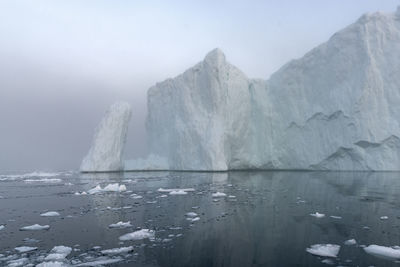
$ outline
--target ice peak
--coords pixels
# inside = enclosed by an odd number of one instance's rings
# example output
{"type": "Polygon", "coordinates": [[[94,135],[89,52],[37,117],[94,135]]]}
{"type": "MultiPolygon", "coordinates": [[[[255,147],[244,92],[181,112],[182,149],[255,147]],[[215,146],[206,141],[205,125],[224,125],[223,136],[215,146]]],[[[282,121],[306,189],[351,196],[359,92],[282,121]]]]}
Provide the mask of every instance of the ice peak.
{"type": "Polygon", "coordinates": [[[220,63],[225,62],[225,56],[221,49],[217,48],[215,48],[206,55],[205,60],[207,62],[211,64],[216,64],[220,63]]]}

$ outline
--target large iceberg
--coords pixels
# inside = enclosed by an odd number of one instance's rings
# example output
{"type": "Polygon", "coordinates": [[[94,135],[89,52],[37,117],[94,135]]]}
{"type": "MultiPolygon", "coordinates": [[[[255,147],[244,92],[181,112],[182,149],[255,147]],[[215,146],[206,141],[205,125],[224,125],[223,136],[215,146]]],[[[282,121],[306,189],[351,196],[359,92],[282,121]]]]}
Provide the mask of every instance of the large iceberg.
{"type": "Polygon", "coordinates": [[[99,125],[96,129],[92,145],[87,155],[83,160],[80,169],[83,172],[93,172],[116,171],[124,170],[123,154],[126,141],[128,126],[131,115],[131,108],[129,104],[124,102],[119,102],[112,105],[108,110],[99,125]]]}
{"type": "Polygon", "coordinates": [[[148,107],[147,128],[150,151],[162,158],[167,158],[169,169],[182,170],[278,169],[331,170],[400,170],[400,7],[394,14],[377,13],[363,15],[358,21],[333,35],[327,42],[312,50],[303,57],[288,63],[275,73],[267,81],[250,79],[236,67],[227,62],[223,53],[218,49],[211,51],[204,60],[175,78],[157,84],[148,90],[148,107]]]}

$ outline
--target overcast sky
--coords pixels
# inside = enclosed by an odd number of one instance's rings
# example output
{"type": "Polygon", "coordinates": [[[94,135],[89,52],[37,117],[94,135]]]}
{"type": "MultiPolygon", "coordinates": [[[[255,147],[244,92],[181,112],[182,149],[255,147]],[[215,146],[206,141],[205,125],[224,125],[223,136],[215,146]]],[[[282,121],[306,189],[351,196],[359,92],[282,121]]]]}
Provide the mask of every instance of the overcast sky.
{"type": "Polygon", "coordinates": [[[289,59],[298,58],[317,45],[325,41],[335,32],[353,22],[365,12],[383,11],[394,12],[400,0],[342,0],[218,1],[130,1],[114,0],[78,1],[70,0],[58,1],[0,0],[0,170],[48,170],[77,169],[82,158],[89,149],[94,130],[107,107],[117,100],[125,100],[133,105],[133,115],[128,138],[127,157],[135,157],[146,153],[144,122],[146,111],[146,90],[155,83],[177,75],[203,59],[206,53],[217,46],[224,51],[228,60],[246,73],[249,77],[266,79],[289,59]]]}

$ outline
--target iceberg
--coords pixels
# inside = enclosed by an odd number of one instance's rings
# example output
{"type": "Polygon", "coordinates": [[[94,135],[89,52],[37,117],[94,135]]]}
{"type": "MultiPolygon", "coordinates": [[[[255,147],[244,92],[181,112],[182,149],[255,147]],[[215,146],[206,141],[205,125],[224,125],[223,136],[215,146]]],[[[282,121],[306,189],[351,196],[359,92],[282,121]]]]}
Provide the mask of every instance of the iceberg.
{"type": "Polygon", "coordinates": [[[299,59],[292,60],[272,75],[268,80],[250,79],[237,68],[229,63],[220,49],[212,50],[203,61],[176,77],[157,84],[148,90],[148,106],[147,129],[150,151],[167,159],[171,170],[208,170],[221,171],[235,169],[286,169],[321,170],[400,170],[400,80],[396,74],[400,72],[400,8],[394,13],[381,13],[365,14],[353,24],[336,33],[326,42],[315,48],[299,59]]]}
{"type": "MultiPolygon", "coordinates": [[[[126,161],[124,170],[165,170],[220,171],[247,169],[320,170],[361,171],[400,171],[400,80],[397,75],[400,71],[400,7],[393,13],[375,13],[363,15],[354,23],[336,33],[326,42],[313,49],[301,58],[290,61],[265,80],[248,78],[242,71],[227,61],[223,52],[217,48],[208,53],[203,60],[176,77],[156,84],[148,90],[146,128],[150,155],[146,158],[126,161]]],[[[130,113],[129,104],[115,104],[110,109],[96,131],[92,147],[82,163],[81,171],[117,171],[123,169],[122,155],[130,113]]]]}
{"type": "Polygon", "coordinates": [[[97,172],[116,171],[120,171],[124,169],[123,155],[127,132],[131,114],[131,108],[129,104],[124,102],[119,102],[112,105],[108,110],[97,128],[96,128],[92,145],[87,155],[83,160],[80,168],[81,172],[97,172]]]}

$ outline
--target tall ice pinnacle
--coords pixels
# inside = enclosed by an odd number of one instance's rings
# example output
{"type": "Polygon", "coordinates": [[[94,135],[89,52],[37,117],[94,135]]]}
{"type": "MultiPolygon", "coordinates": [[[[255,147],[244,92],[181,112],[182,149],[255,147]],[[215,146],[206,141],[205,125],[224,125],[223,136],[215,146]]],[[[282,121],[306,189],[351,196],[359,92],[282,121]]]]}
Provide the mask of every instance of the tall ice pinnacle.
{"type": "Polygon", "coordinates": [[[108,110],[95,131],[92,145],[87,155],[83,160],[80,168],[81,172],[95,172],[116,171],[123,170],[123,154],[129,122],[131,115],[131,108],[129,104],[124,102],[119,102],[112,105],[108,110]]]}

